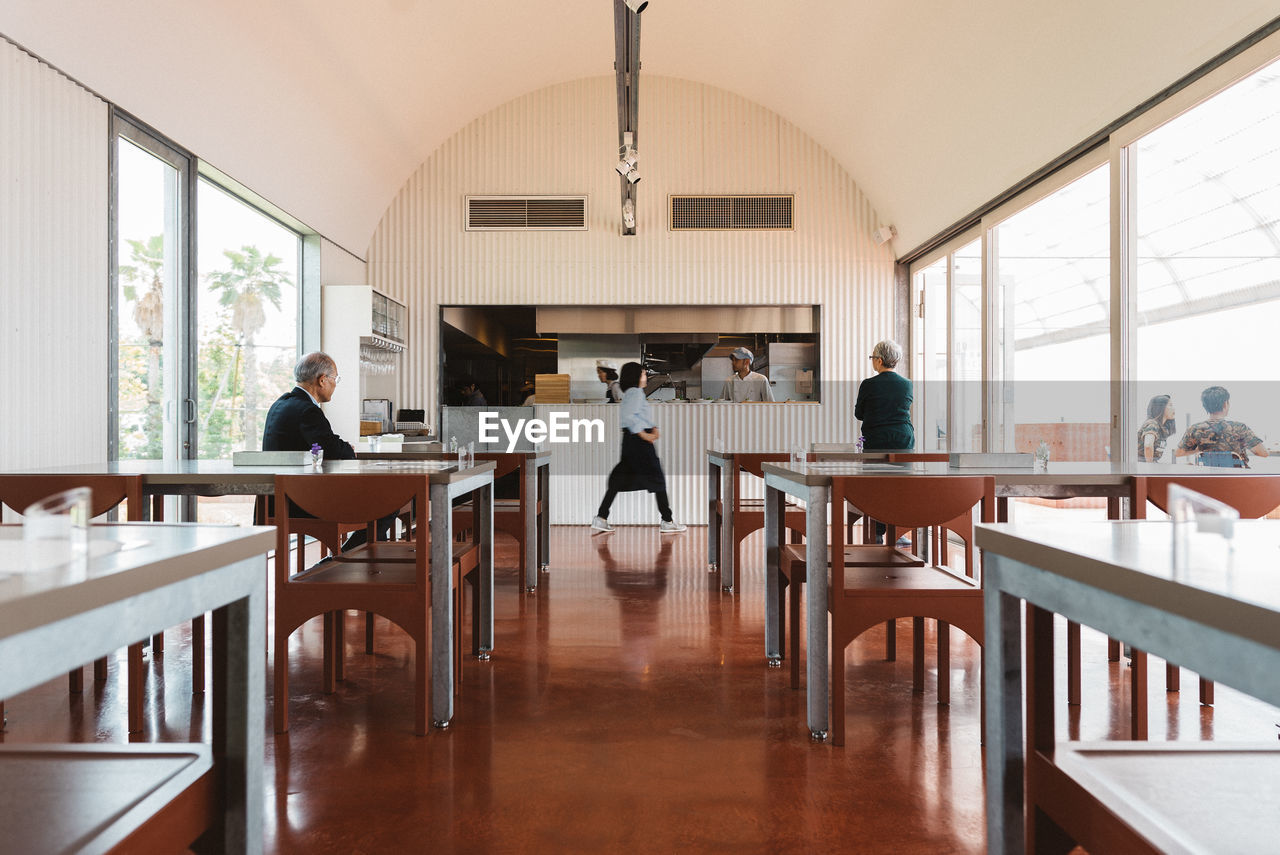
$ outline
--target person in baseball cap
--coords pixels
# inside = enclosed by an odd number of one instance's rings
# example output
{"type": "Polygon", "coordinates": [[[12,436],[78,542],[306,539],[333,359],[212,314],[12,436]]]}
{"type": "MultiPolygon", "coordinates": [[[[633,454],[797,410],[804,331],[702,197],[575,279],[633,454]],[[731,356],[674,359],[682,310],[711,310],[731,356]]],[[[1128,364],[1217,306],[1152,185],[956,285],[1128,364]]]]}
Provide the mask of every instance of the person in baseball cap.
{"type": "Polygon", "coordinates": [[[610,360],[599,358],[596,362],[597,376],[600,382],[606,384],[606,401],[610,403],[618,403],[622,400],[623,391],[620,385],[617,364],[610,360]]]}
{"type": "Polygon", "coordinates": [[[768,378],[762,374],[751,370],[754,354],[747,347],[738,346],[731,352],[730,357],[734,373],[725,384],[720,398],[734,402],[772,402],[774,399],[768,378]]]}

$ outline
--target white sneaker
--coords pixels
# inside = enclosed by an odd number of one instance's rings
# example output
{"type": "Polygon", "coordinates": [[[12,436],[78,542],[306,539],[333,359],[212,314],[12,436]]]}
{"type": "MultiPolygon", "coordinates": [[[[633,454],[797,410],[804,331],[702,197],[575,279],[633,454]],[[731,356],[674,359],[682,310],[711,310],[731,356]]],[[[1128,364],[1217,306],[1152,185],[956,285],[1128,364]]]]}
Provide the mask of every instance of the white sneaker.
{"type": "Polygon", "coordinates": [[[601,532],[612,532],[615,530],[606,519],[599,516],[595,516],[591,524],[591,528],[596,531],[601,532]]]}
{"type": "Polygon", "coordinates": [[[683,532],[687,530],[686,526],[673,520],[671,521],[664,521],[660,523],[659,530],[660,534],[666,534],[683,532]]]}

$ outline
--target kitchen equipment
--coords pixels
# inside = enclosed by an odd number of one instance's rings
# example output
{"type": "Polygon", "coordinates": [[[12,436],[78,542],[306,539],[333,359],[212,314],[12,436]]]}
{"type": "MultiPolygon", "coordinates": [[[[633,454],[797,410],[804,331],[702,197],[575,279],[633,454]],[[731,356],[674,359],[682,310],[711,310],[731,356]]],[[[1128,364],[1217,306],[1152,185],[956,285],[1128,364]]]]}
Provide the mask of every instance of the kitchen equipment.
{"type": "Polygon", "coordinates": [[[363,399],[361,409],[361,421],[378,421],[380,426],[379,432],[389,432],[392,427],[392,402],[388,399],[363,399]]]}

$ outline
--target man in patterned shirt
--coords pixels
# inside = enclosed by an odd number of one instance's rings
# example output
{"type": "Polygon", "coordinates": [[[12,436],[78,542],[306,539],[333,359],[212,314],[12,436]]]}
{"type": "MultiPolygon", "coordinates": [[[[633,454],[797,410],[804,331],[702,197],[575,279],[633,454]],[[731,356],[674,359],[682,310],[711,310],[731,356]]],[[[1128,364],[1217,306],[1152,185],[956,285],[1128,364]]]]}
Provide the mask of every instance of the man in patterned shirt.
{"type": "Polygon", "coordinates": [[[1175,458],[1203,452],[1232,452],[1247,462],[1249,450],[1259,457],[1269,456],[1268,452],[1260,438],[1244,423],[1225,419],[1229,411],[1229,392],[1223,386],[1211,386],[1202,391],[1201,400],[1209,418],[1188,427],[1175,451],[1175,458]]]}

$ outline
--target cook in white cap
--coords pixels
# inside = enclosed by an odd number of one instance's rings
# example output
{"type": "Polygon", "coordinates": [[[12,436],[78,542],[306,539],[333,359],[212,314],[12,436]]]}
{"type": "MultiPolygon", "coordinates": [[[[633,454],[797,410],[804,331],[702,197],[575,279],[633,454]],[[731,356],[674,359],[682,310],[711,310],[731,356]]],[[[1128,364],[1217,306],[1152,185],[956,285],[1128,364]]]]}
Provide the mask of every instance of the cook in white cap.
{"type": "Polygon", "coordinates": [[[606,384],[606,401],[610,403],[620,403],[623,395],[623,391],[620,385],[617,365],[612,361],[605,359],[596,360],[597,376],[600,382],[606,384]]]}
{"type": "Polygon", "coordinates": [[[727,401],[738,402],[770,402],[774,401],[768,378],[761,374],[750,369],[755,355],[746,347],[737,347],[730,354],[734,374],[726,381],[721,397],[727,401]]]}

